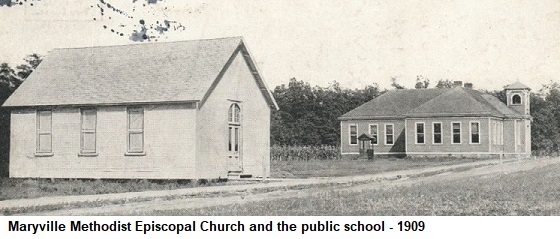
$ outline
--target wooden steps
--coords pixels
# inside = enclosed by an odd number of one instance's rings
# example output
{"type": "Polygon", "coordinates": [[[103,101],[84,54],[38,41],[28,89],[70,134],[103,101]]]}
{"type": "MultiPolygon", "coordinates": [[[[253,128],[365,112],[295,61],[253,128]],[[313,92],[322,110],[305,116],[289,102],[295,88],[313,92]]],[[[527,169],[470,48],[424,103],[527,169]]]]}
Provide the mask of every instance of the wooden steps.
{"type": "Polygon", "coordinates": [[[250,174],[243,174],[243,172],[241,171],[229,171],[228,174],[228,179],[235,179],[248,178],[252,178],[252,175],[250,174]]]}

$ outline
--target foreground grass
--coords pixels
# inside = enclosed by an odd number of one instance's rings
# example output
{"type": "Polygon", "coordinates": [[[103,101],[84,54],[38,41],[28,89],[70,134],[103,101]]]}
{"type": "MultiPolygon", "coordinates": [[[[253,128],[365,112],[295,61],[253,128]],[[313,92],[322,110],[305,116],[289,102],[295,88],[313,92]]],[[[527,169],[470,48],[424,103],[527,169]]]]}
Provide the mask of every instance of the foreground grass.
{"type": "Polygon", "coordinates": [[[350,176],[371,174],[375,174],[385,172],[402,170],[418,168],[431,167],[456,164],[475,161],[480,159],[451,159],[443,158],[414,159],[384,158],[371,161],[365,160],[325,160],[303,161],[272,161],[271,166],[271,177],[276,178],[297,178],[320,177],[329,177],[350,176]]]}
{"type": "Polygon", "coordinates": [[[187,210],[153,212],[157,215],[560,215],[560,165],[554,165],[549,167],[523,172],[449,181],[444,181],[392,188],[367,190],[360,192],[342,192],[334,190],[303,198],[293,198],[252,203],[187,210]]]}
{"type": "MultiPolygon", "coordinates": [[[[235,182],[197,181],[193,180],[92,180],[58,179],[54,180],[46,179],[24,179],[0,178],[0,201],[12,199],[31,198],[71,195],[87,195],[163,190],[231,184],[235,182]]],[[[394,159],[381,159],[373,161],[353,160],[290,161],[273,161],[271,168],[272,178],[292,178],[325,177],[357,175],[372,174],[390,171],[453,164],[472,160],[467,159],[459,160],[416,160],[394,159]]]]}
{"type": "Polygon", "coordinates": [[[134,192],[156,190],[167,190],[205,186],[221,185],[228,184],[225,182],[212,181],[182,180],[106,180],[60,179],[51,180],[49,179],[28,179],[6,178],[0,178],[0,201],[12,199],[33,198],[53,196],[76,195],[89,195],[115,193],[134,192]]]}

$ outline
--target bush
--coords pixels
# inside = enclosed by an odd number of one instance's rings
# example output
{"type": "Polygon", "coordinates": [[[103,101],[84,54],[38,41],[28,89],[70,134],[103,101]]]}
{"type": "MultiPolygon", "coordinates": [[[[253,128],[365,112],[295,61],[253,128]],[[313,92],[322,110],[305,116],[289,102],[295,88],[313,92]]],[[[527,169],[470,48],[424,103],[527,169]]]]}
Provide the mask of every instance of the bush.
{"type": "Polygon", "coordinates": [[[335,146],[322,145],[320,146],[271,146],[271,160],[276,161],[303,161],[326,160],[341,160],[340,148],[335,146]]]}

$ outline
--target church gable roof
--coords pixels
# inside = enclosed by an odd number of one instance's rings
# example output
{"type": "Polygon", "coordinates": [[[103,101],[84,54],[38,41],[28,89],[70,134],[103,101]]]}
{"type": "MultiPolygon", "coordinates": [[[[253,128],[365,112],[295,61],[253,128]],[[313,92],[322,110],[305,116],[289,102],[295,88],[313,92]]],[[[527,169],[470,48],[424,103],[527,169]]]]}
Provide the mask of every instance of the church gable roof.
{"type": "MultiPolygon", "coordinates": [[[[12,95],[3,106],[47,106],[70,105],[92,105],[171,102],[178,102],[201,101],[209,92],[226,66],[228,61],[240,51],[249,65],[254,65],[241,37],[158,43],[150,43],[114,46],[56,49],[49,54],[38,67],[12,95]]],[[[251,70],[269,105],[273,108],[277,108],[277,104],[256,69],[251,70]]]]}

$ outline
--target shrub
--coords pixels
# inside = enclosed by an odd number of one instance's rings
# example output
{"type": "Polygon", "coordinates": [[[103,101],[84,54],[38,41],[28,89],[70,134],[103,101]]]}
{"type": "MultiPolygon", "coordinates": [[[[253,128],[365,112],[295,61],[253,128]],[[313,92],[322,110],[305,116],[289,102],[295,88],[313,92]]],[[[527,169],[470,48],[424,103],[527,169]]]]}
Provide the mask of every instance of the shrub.
{"type": "Polygon", "coordinates": [[[322,145],[320,146],[271,146],[271,160],[276,161],[303,161],[326,160],[341,160],[340,148],[335,146],[322,145]]]}

